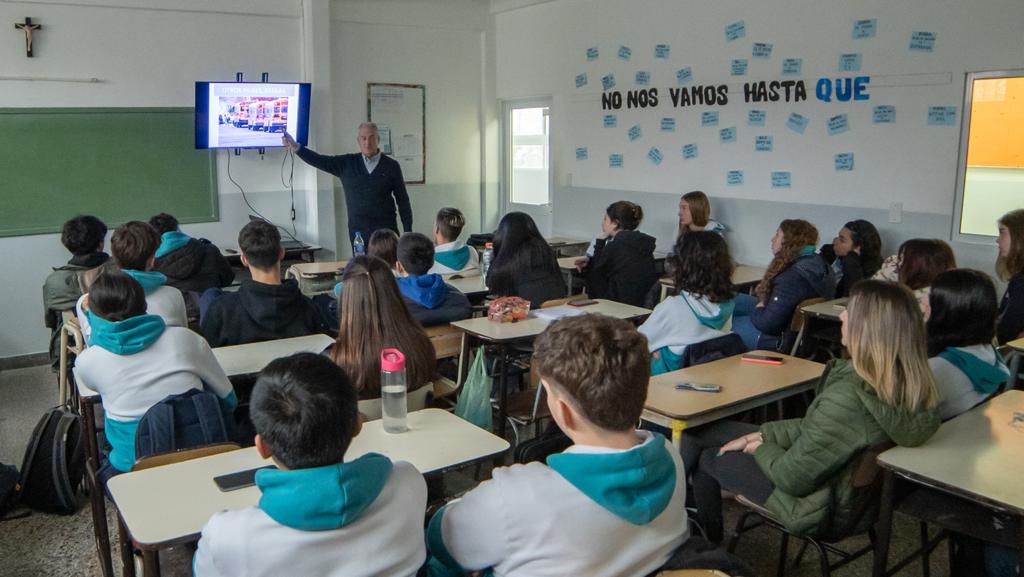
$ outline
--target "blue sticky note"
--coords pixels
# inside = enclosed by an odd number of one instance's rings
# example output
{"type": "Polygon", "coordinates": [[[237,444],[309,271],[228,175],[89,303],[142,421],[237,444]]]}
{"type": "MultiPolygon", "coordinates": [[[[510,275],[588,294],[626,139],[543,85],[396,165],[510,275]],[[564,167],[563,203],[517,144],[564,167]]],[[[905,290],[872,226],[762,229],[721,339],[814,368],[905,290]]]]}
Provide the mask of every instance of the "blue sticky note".
{"type": "Polygon", "coordinates": [[[760,152],[771,152],[773,149],[773,137],[770,135],[759,135],[755,137],[755,151],[760,152]]]}
{"type": "Polygon", "coordinates": [[[773,171],[771,174],[771,184],[772,188],[789,188],[791,184],[791,173],[787,171],[773,171]]]}
{"type": "Polygon", "coordinates": [[[802,70],[802,58],[787,58],[783,60],[782,71],[782,75],[800,75],[802,70]]]}
{"type": "Polygon", "coordinates": [[[734,143],[736,140],[736,127],[727,127],[719,130],[721,144],[734,143]]]}
{"type": "Polygon", "coordinates": [[[610,154],[609,157],[609,168],[622,168],[624,164],[624,158],[622,154],[610,154]]]}
{"type": "Polygon", "coordinates": [[[766,59],[770,58],[773,48],[773,43],[754,42],[752,48],[752,58],[766,59]]]}
{"type": "Polygon", "coordinates": [[[712,112],[703,112],[701,115],[701,126],[704,127],[713,126],[717,126],[719,121],[719,114],[716,110],[712,112]]]}
{"type": "Polygon", "coordinates": [[[597,59],[599,55],[599,51],[597,47],[591,47],[586,50],[586,59],[589,61],[593,61],[597,59]]]}
{"type": "Polygon", "coordinates": [[[650,73],[646,71],[637,71],[635,74],[635,84],[639,86],[645,86],[649,85],[650,81],[650,73]]]}
{"type": "Polygon", "coordinates": [[[926,52],[933,52],[936,38],[935,33],[923,31],[913,31],[911,37],[909,48],[910,51],[926,52]]]}
{"type": "Polygon", "coordinates": [[[836,171],[852,171],[854,167],[854,153],[839,153],[834,155],[834,165],[836,171]]]}
{"type": "Polygon", "coordinates": [[[695,142],[681,146],[681,151],[683,158],[688,160],[691,159],[696,159],[698,156],[698,146],[695,142]]]}
{"type": "Polygon", "coordinates": [[[628,137],[631,142],[639,139],[642,135],[642,130],[640,125],[633,125],[628,131],[628,137]]]}
{"type": "Polygon", "coordinates": [[[660,165],[662,161],[663,157],[661,152],[657,147],[652,147],[648,152],[647,156],[650,161],[656,165],[660,165]]]}
{"type": "Polygon", "coordinates": [[[852,36],[853,39],[862,39],[874,37],[876,36],[877,26],[877,19],[862,19],[860,20],[856,20],[853,25],[852,36]]]}
{"type": "Polygon", "coordinates": [[[829,135],[832,136],[846,132],[849,130],[848,114],[844,113],[829,118],[827,124],[827,130],[829,135]]]}
{"type": "Polygon", "coordinates": [[[587,75],[584,73],[576,76],[575,81],[576,88],[580,88],[586,86],[588,82],[587,75]]]}
{"type": "Polygon", "coordinates": [[[615,87],[616,83],[614,73],[612,73],[602,77],[602,86],[604,91],[607,91],[615,87]]]}
{"type": "Polygon", "coordinates": [[[749,110],[748,113],[748,126],[765,126],[766,112],[762,110],[749,110]]]}
{"type": "Polygon", "coordinates": [[[606,128],[617,128],[617,116],[613,114],[606,114],[603,118],[603,126],[606,128]]]}
{"type": "Polygon", "coordinates": [[[617,54],[619,59],[629,61],[631,57],[632,52],[630,48],[625,46],[620,46],[617,54]]]}
{"type": "Polygon", "coordinates": [[[657,44],[655,47],[655,59],[668,59],[670,52],[670,44],[657,44]]]}
{"type": "Polygon", "coordinates": [[[676,128],[676,118],[666,117],[661,119],[660,123],[660,127],[661,131],[674,132],[676,128]]]}
{"type": "Polygon", "coordinates": [[[575,151],[576,160],[580,161],[588,159],[588,151],[587,147],[578,147],[575,151]]]}
{"type": "Polygon", "coordinates": [[[944,126],[950,126],[955,125],[957,108],[954,106],[932,106],[928,108],[928,118],[927,122],[929,125],[944,126]]]}
{"type": "Polygon", "coordinates": [[[745,37],[745,24],[742,20],[730,24],[725,27],[725,36],[727,41],[730,42],[745,37]]]}
{"type": "Polygon", "coordinates": [[[681,86],[688,83],[692,81],[692,72],[691,67],[685,67],[677,70],[676,76],[677,84],[681,86]]]}
{"type": "Polygon", "coordinates": [[[807,118],[797,113],[791,113],[786,124],[788,128],[798,133],[803,134],[809,122],[807,118]]]}
{"type": "Polygon", "coordinates": [[[731,76],[741,76],[747,74],[748,64],[748,59],[733,59],[731,62],[731,76]]]}
{"type": "Polygon", "coordinates": [[[841,54],[838,63],[838,69],[842,72],[858,72],[861,70],[862,62],[862,55],[859,53],[851,53],[847,54],[841,54]]]}
{"type": "Polygon", "coordinates": [[[739,170],[731,170],[727,172],[726,181],[727,185],[731,186],[742,185],[744,182],[744,175],[743,171],[739,170]]]}
{"type": "Polygon", "coordinates": [[[896,115],[895,107],[891,105],[879,105],[874,107],[873,112],[873,124],[891,123],[895,123],[895,113],[896,115]]]}

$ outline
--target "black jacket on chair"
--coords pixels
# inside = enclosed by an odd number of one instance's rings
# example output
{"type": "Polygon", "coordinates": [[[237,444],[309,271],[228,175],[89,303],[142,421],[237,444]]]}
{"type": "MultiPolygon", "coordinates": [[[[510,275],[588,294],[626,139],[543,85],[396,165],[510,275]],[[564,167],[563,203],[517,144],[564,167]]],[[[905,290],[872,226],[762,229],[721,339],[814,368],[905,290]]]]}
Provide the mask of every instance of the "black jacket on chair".
{"type": "Polygon", "coordinates": [[[643,306],[647,292],[658,281],[653,251],[656,243],[654,238],[638,231],[625,230],[620,232],[612,239],[596,239],[594,253],[585,272],[587,283],[587,294],[592,298],[602,298],[637,306],[643,306]]]}
{"type": "Polygon", "coordinates": [[[234,279],[234,272],[226,259],[217,247],[208,240],[192,238],[183,246],[156,259],[153,270],[164,274],[167,278],[167,284],[182,291],[193,291],[200,293],[210,288],[220,288],[230,285],[234,279]]]}

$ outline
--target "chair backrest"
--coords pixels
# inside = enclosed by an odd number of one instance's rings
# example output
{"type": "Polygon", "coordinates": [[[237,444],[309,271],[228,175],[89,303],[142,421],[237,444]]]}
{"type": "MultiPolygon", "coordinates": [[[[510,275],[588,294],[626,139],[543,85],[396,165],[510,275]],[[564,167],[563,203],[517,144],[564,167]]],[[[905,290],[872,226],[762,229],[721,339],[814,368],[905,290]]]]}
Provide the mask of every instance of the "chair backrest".
{"type": "Polygon", "coordinates": [[[151,455],[142,458],[136,461],[132,468],[132,472],[166,465],[237,450],[242,447],[236,443],[218,443],[215,444],[151,455]]]}
{"type": "Polygon", "coordinates": [[[689,345],[684,349],[681,360],[680,368],[685,368],[748,352],[747,348],[737,333],[730,333],[720,337],[689,345]]]}
{"type": "Polygon", "coordinates": [[[819,297],[806,299],[798,304],[792,317],[789,330],[795,333],[800,331],[805,321],[805,315],[802,310],[805,307],[824,302],[826,299],[819,297]]]}
{"type": "Polygon", "coordinates": [[[233,426],[231,415],[223,415],[219,399],[212,393],[202,390],[194,389],[184,393],[168,396],[147,410],[138,424],[135,440],[135,451],[137,459],[150,455],[226,442],[230,439],[233,426]]]}
{"type": "Polygon", "coordinates": [[[438,360],[457,357],[461,353],[463,333],[462,331],[450,325],[441,325],[443,326],[426,327],[425,331],[433,346],[435,351],[435,355],[438,360]]]}
{"type": "MultiPolygon", "coordinates": [[[[382,401],[379,397],[375,399],[367,399],[358,401],[358,410],[364,417],[365,421],[370,421],[377,420],[382,418],[382,401]]],[[[409,392],[407,396],[407,410],[411,412],[425,409],[427,396],[433,389],[432,385],[427,384],[414,391],[409,392]]]]}

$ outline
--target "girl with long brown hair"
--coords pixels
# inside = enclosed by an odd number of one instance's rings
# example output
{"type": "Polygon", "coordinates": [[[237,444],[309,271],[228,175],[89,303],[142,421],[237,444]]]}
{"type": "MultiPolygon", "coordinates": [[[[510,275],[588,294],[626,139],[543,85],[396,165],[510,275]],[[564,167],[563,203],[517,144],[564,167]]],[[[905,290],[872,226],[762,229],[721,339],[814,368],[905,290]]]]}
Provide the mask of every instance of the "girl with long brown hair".
{"type": "Polygon", "coordinates": [[[825,297],[828,290],[826,279],[827,268],[824,262],[815,252],[818,235],[817,229],[806,220],[788,219],[782,221],[770,242],[774,256],[763,278],[755,289],[755,296],[737,295],[732,331],[741,336],[748,348],[776,350],[781,346],[784,334],[789,326],[796,308],[804,300],[817,297],[825,297]]]}
{"type": "Polygon", "coordinates": [[[407,310],[390,267],[382,260],[376,257],[358,256],[351,261],[343,278],[344,287],[339,303],[339,324],[337,341],[327,352],[328,356],[350,376],[358,391],[360,399],[376,399],[380,397],[380,351],[389,348],[397,349],[405,355],[408,390],[412,392],[424,386],[434,378],[436,363],[434,348],[421,326],[407,310]]]}
{"type": "Polygon", "coordinates": [[[1019,338],[1024,331],[1024,209],[1017,209],[1006,214],[998,221],[999,235],[998,239],[999,255],[997,262],[997,272],[1003,280],[1008,281],[1008,285],[1000,303],[997,337],[1000,344],[1019,338]]]}

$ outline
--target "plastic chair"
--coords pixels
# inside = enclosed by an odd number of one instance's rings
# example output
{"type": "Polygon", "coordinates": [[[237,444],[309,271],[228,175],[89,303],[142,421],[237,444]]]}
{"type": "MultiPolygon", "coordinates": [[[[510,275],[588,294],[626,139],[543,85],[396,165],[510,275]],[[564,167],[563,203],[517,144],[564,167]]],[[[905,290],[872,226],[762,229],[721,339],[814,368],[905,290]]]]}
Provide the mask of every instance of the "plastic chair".
{"type": "Polygon", "coordinates": [[[825,302],[825,298],[816,297],[814,298],[806,299],[797,305],[790,323],[789,332],[796,334],[790,353],[791,356],[796,356],[806,330],[807,322],[807,315],[803,312],[803,308],[809,306],[820,303],[825,302]]]}
{"type": "Polygon", "coordinates": [[[58,374],[59,398],[60,404],[68,404],[69,398],[71,407],[78,408],[78,397],[77,392],[72,385],[70,375],[71,355],[78,355],[86,348],[85,340],[82,334],[77,317],[73,311],[63,311],[60,338],[59,363],[58,374]]]}
{"type": "Polygon", "coordinates": [[[457,358],[456,382],[443,376],[433,382],[433,399],[443,399],[455,395],[462,386],[465,358],[463,349],[465,345],[465,334],[460,330],[449,325],[427,327],[425,331],[435,349],[435,356],[438,361],[450,358],[457,358]]]}

